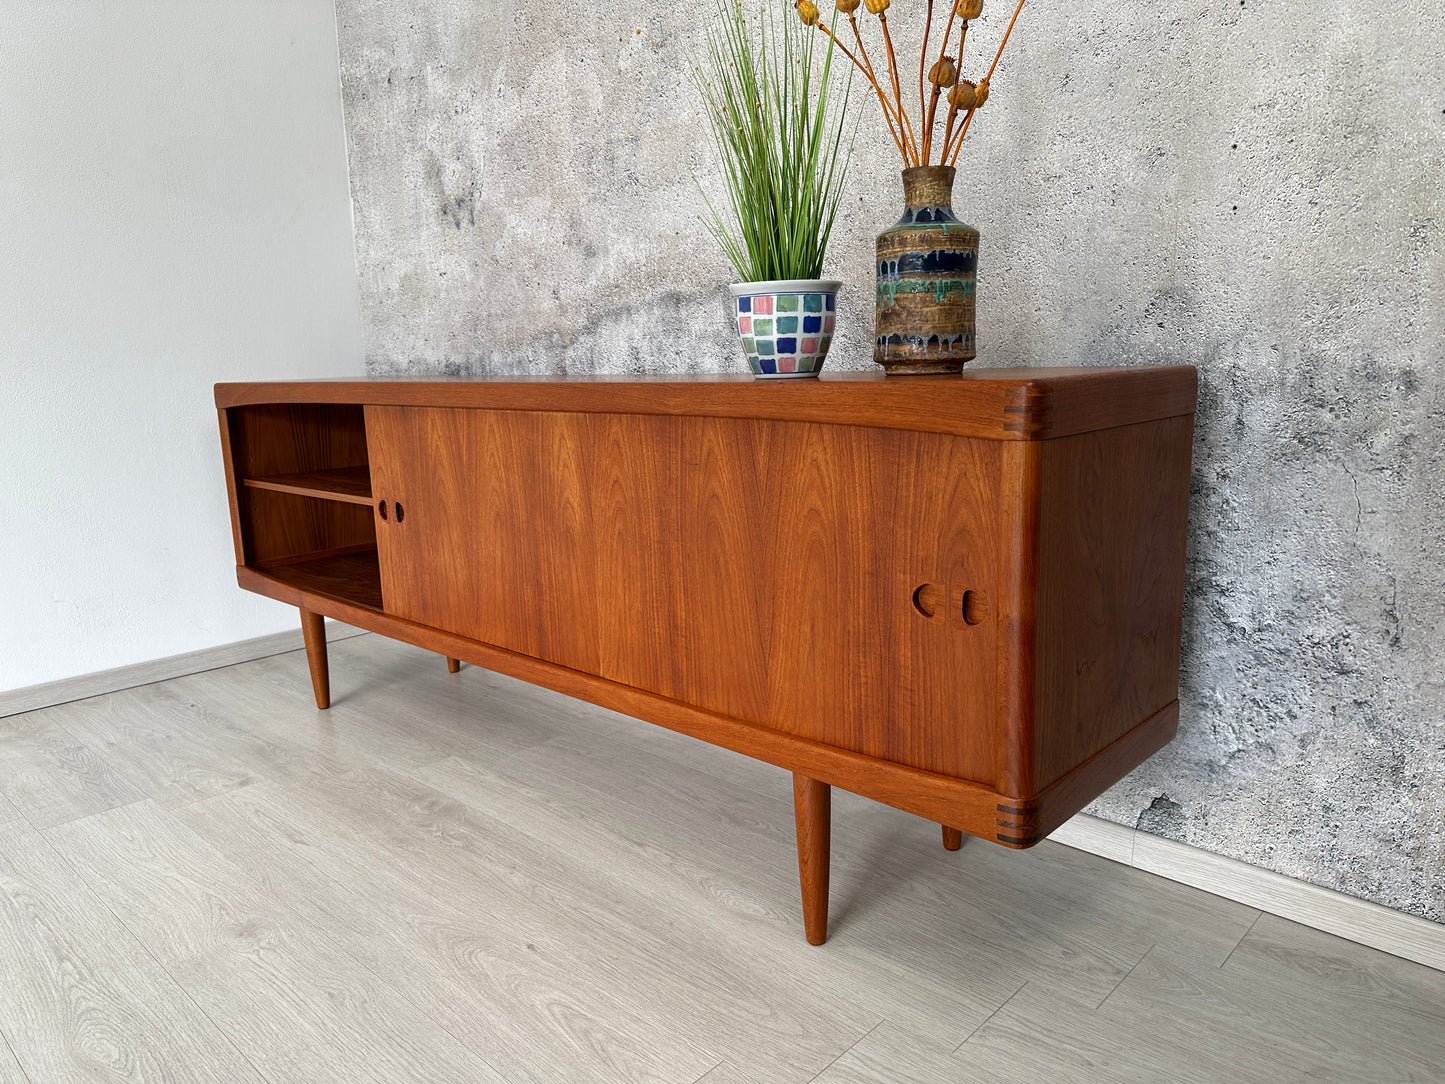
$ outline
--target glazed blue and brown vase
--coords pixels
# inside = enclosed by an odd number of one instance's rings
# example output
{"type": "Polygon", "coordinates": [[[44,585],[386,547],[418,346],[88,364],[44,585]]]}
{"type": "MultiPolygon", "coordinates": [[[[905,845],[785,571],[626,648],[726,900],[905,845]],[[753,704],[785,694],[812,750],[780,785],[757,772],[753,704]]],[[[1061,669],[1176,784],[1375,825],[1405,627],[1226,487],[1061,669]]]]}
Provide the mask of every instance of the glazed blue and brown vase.
{"type": "Polygon", "coordinates": [[[906,207],[901,220],[878,236],[876,248],[877,287],[875,361],[891,373],[954,373],[975,356],[975,292],[979,231],[956,220],[951,207],[955,169],[948,166],[923,166],[902,171],[906,207]]]}

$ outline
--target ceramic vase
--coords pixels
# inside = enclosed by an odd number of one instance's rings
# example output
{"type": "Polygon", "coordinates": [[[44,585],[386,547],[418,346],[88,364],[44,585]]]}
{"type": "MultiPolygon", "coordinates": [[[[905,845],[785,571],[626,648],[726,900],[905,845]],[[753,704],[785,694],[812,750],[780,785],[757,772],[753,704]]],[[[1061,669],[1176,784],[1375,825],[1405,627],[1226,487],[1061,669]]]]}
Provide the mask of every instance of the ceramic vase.
{"type": "Polygon", "coordinates": [[[905,210],[899,221],[878,236],[875,360],[891,374],[956,372],[975,355],[975,300],[978,230],[955,219],[952,209],[953,166],[926,166],[902,170],[905,210]]]}
{"type": "Polygon", "coordinates": [[[754,376],[768,378],[813,377],[822,369],[834,333],[837,293],[842,283],[834,280],[776,280],[734,284],[730,287],[738,332],[744,354],[754,376]]]}

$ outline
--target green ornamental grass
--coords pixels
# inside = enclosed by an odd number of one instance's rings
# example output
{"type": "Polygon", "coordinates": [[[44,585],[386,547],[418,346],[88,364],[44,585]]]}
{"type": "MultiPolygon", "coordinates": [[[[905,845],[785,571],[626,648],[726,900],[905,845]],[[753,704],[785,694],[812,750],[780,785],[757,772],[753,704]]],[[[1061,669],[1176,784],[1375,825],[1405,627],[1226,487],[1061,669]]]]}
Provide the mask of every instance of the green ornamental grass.
{"type": "Polygon", "coordinates": [[[703,220],[743,281],[819,278],[853,145],[841,142],[852,76],[839,97],[832,72],[833,44],[830,39],[824,59],[817,65],[812,46],[817,37],[796,20],[784,17],[781,28],[768,10],[759,9],[755,34],[739,2],[716,0],[716,15],[707,33],[709,74],[695,67],[694,78],[708,108],[714,145],[723,164],[731,213],[726,220],[703,192],[710,217],[703,220]]]}

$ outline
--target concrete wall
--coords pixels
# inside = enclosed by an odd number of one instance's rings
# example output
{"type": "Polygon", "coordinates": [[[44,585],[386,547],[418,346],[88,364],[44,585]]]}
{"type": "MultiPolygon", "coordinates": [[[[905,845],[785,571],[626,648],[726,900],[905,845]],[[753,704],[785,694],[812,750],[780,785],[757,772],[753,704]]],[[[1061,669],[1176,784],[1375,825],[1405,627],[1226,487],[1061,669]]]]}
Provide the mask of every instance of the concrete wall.
{"type": "MultiPolygon", "coordinates": [[[[982,231],[979,365],[1193,362],[1201,368],[1180,737],[1095,806],[1095,813],[1439,921],[1445,919],[1445,670],[1437,660],[1445,627],[1445,431],[1440,381],[1445,338],[1445,88],[1436,73],[1445,48],[1445,10],[1412,0],[1363,5],[1313,0],[1197,0],[1163,7],[1085,2],[1027,7],[961,165],[954,206],[982,231]]],[[[699,229],[691,169],[716,186],[685,71],[702,38],[695,5],[547,5],[538,0],[337,0],[368,370],[373,371],[650,371],[741,369],[722,298],[730,270],[699,229]]],[[[901,208],[896,163],[875,108],[868,111],[828,272],[847,281],[831,367],[868,367],[872,238],[901,208]]],[[[996,42],[1003,8],[991,1],[979,37],[996,42]]],[[[917,0],[899,0],[889,13],[900,28],[919,16],[917,0]]]]}
{"type": "Polygon", "coordinates": [[[0,239],[0,691],[222,644],[295,626],[295,611],[237,589],[211,385],[218,380],[360,373],[362,361],[333,7],[329,0],[273,0],[225,4],[148,0],[111,4],[85,0],[7,0],[0,23],[0,239]]]}

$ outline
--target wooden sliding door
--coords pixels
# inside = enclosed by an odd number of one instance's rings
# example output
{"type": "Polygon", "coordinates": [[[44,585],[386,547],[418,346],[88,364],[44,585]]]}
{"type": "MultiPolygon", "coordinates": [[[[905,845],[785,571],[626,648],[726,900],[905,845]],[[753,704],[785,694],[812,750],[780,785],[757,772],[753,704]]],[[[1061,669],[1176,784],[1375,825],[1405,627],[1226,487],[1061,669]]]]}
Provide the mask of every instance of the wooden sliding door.
{"type": "Polygon", "coordinates": [[[898,430],[763,420],[368,406],[366,419],[374,498],[389,503],[377,533],[385,607],[390,613],[728,715],[896,762],[986,782],[994,778],[999,454],[997,442],[898,430]]]}

